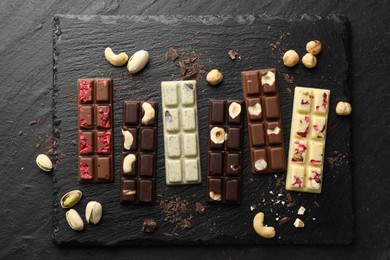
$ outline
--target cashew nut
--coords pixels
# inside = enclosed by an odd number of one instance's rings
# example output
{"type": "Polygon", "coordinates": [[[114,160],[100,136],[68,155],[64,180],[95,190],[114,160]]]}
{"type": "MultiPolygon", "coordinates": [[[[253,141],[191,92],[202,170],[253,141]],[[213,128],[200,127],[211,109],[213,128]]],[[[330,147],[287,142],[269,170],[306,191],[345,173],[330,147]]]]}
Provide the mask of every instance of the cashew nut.
{"type": "Polygon", "coordinates": [[[141,50],[136,52],[129,58],[127,66],[129,73],[134,74],[140,71],[145,67],[149,60],[149,54],[148,52],[144,50],[141,50]]]}
{"type": "Polygon", "coordinates": [[[141,120],[142,124],[147,125],[155,118],[155,111],[152,105],[146,102],[145,101],[142,105],[142,107],[144,111],[144,115],[141,120]]]}
{"type": "Polygon", "coordinates": [[[131,147],[133,143],[134,139],[134,138],[131,132],[127,130],[123,130],[122,128],[122,133],[124,140],[124,149],[129,150],[130,150],[131,147]]]}
{"type": "Polygon", "coordinates": [[[124,52],[122,52],[117,55],[113,52],[111,48],[107,47],[105,50],[105,57],[110,64],[114,66],[123,66],[128,60],[128,55],[124,52]]]}
{"type": "Polygon", "coordinates": [[[264,238],[273,238],[276,234],[274,227],[266,226],[264,226],[264,213],[260,212],[258,213],[257,213],[253,220],[253,226],[257,234],[258,234],[264,238]]]}
{"type": "Polygon", "coordinates": [[[130,154],[126,155],[126,156],[123,161],[123,173],[130,173],[132,170],[132,166],[133,164],[136,160],[136,156],[133,154],[130,154]]]}

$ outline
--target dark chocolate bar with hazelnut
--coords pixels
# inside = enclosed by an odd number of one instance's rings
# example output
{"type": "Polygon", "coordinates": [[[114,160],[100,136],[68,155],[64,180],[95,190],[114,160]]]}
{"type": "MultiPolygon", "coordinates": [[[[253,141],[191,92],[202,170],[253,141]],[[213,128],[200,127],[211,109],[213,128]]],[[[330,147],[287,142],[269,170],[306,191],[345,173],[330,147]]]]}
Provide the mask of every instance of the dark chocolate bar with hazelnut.
{"type": "Polygon", "coordinates": [[[251,170],[253,174],[286,172],[286,161],[283,134],[280,103],[279,98],[276,69],[267,69],[247,71],[242,71],[242,86],[246,108],[248,133],[251,162],[251,170]]]}
{"type": "Polygon", "coordinates": [[[153,101],[124,101],[123,106],[122,142],[122,154],[120,192],[120,203],[125,204],[155,204],[156,196],[156,163],[157,141],[157,121],[158,117],[157,110],[157,102],[153,101]]]}
{"type": "Polygon", "coordinates": [[[206,201],[210,203],[240,204],[241,200],[242,159],[243,129],[243,101],[233,100],[221,100],[211,99],[209,102],[209,126],[208,149],[207,184],[206,185],[206,201]]]}
{"type": "Polygon", "coordinates": [[[113,125],[112,78],[90,78],[88,79],[79,79],[77,83],[78,87],[78,178],[79,183],[89,183],[108,182],[113,181],[114,177],[113,146],[113,138],[112,131],[113,125]]]}

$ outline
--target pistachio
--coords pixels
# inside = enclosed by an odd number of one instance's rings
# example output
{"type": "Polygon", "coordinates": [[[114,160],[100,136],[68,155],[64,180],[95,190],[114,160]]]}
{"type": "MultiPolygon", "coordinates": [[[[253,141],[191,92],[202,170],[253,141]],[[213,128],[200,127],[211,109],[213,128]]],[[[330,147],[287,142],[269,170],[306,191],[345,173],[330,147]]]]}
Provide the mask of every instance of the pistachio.
{"type": "Polygon", "coordinates": [[[94,201],[90,201],[87,205],[86,208],[86,212],[85,214],[87,223],[98,224],[102,216],[102,205],[98,202],[94,201]]]}
{"type": "Polygon", "coordinates": [[[213,127],[210,132],[210,138],[212,142],[216,144],[220,144],[224,143],[225,139],[225,130],[223,128],[217,127],[213,127]]]}
{"type": "Polygon", "coordinates": [[[52,162],[48,156],[44,154],[39,154],[36,159],[36,163],[40,169],[44,171],[49,172],[52,170],[53,166],[52,162]]]}
{"type": "Polygon", "coordinates": [[[79,231],[83,230],[84,226],[84,224],[79,214],[76,210],[72,209],[70,209],[70,210],[66,212],[66,219],[70,227],[74,230],[79,231]]]}
{"type": "Polygon", "coordinates": [[[79,190],[73,190],[63,195],[60,201],[62,209],[63,208],[70,208],[72,207],[80,201],[82,197],[82,192],[79,190]]]}
{"type": "Polygon", "coordinates": [[[240,104],[236,102],[232,102],[229,106],[229,116],[233,119],[237,117],[241,112],[241,106],[240,104]]]}
{"type": "Polygon", "coordinates": [[[142,70],[145,67],[149,60],[149,54],[148,52],[144,50],[140,50],[140,51],[135,52],[128,60],[127,68],[129,72],[129,73],[133,74],[138,72],[142,70]]]}

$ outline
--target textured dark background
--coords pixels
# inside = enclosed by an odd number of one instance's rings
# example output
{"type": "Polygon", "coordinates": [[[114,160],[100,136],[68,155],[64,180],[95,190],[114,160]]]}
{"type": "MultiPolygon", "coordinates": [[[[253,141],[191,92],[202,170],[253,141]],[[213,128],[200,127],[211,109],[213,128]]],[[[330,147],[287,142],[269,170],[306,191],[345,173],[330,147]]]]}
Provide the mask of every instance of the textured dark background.
{"type": "Polygon", "coordinates": [[[389,30],[390,22],[388,1],[327,1],[322,2],[314,1],[239,1],[229,4],[222,1],[199,1],[193,2],[173,1],[169,3],[161,1],[126,2],[110,1],[26,1],[1,1],[0,6],[0,58],[1,118],[0,155],[1,159],[0,202],[0,258],[28,258],[77,258],[108,257],[141,259],[148,258],[257,258],[261,257],[310,259],[314,257],[326,259],[388,259],[390,255],[390,243],[389,190],[388,159],[390,155],[388,147],[390,118],[389,111],[389,84],[386,76],[390,62],[388,53],[390,35],[389,30]],[[348,246],[284,246],[210,247],[118,248],[114,250],[102,248],[58,248],[52,242],[52,178],[35,169],[35,156],[40,152],[46,151],[45,140],[51,129],[52,63],[52,15],[57,13],[80,14],[141,15],[180,14],[187,15],[216,14],[260,14],[265,13],[276,15],[287,15],[308,13],[326,15],[330,13],[347,14],[351,24],[352,68],[352,105],[354,110],[352,117],[353,138],[352,147],[354,159],[353,165],[354,205],[356,217],[354,243],[348,246]],[[38,120],[37,124],[29,126],[31,120],[38,120]],[[41,142],[40,149],[34,146],[41,142]]]}
{"type": "Polygon", "coordinates": [[[330,112],[327,127],[327,140],[325,158],[330,157],[333,151],[349,154],[350,122],[349,117],[339,117],[333,112],[338,101],[345,100],[350,93],[347,83],[348,67],[347,57],[348,33],[343,18],[332,16],[321,18],[309,16],[286,19],[266,16],[222,16],[187,17],[165,16],[143,17],[99,16],[56,16],[55,21],[55,114],[57,146],[56,153],[60,162],[54,173],[54,231],[55,243],[68,245],[83,244],[114,245],[120,243],[128,245],[167,244],[234,244],[349,244],[353,237],[353,214],[351,204],[351,164],[346,162],[341,166],[331,168],[328,162],[324,163],[322,195],[291,193],[296,205],[288,208],[279,201],[287,201],[285,192],[276,187],[277,174],[265,174],[254,177],[250,172],[250,156],[247,141],[247,128],[244,126],[243,179],[242,205],[205,205],[208,128],[208,98],[242,99],[241,70],[276,67],[278,79],[285,144],[288,152],[293,97],[286,89],[294,90],[294,85],[286,82],[282,73],[293,75],[295,85],[330,89],[330,112]],[[197,60],[208,71],[215,66],[225,73],[224,82],[216,87],[210,87],[201,75],[197,82],[199,141],[203,180],[201,185],[186,185],[167,187],[165,183],[163,128],[163,113],[159,111],[157,159],[157,194],[166,199],[177,195],[189,202],[188,209],[193,216],[192,229],[176,231],[180,236],[168,237],[163,234],[173,231],[174,225],[164,221],[159,205],[159,197],[155,206],[122,206],[118,202],[120,168],[122,101],[132,99],[153,99],[161,103],[160,81],[179,77],[179,68],[172,63],[165,63],[165,54],[172,44],[179,45],[178,52],[193,50],[200,56],[197,60]],[[110,76],[114,79],[114,127],[116,180],[111,184],[77,184],[77,146],[71,143],[77,139],[77,93],[75,83],[79,77],[110,76]],[[74,207],[83,215],[87,201],[94,199],[102,203],[104,211],[104,221],[97,226],[86,225],[85,231],[77,234],[69,228],[65,218],[65,210],[58,205],[61,197],[68,190],[81,189],[84,199],[74,207]],[[141,47],[149,51],[151,59],[146,69],[131,77],[123,77],[124,67],[114,68],[102,57],[105,46],[114,46],[130,53],[141,47]],[[320,38],[324,46],[322,55],[318,57],[319,63],[315,70],[307,70],[300,65],[288,70],[282,63],[281,58],[286,48],[293,46],[299,51],[305,47],[308,38],[320,38]],[[277,239],[260,239],[252,228],[253,218],[258,211],[265,212],[267,225],[277,226],[277,239]],[[155,218],[159,229],[152,235],[142,233],[140,228],[145,218],[155,218]],[[293,225],[298,208],[303,204],[307,211],[301,218],[306,224],[306,229],[296,230],[293,225]],[[227,54],[229,49],[239,50],[243,60],[232,61],[227,54]],[[197,200],[206,206],[206,214],[200,215],[194,211],[197,200]],[[276,217],[292,217],[289,222],[279,227],[276,217]],[[280,47],[272,51],[269,42],[281,41],[280,47]],[[257,207],[252,213],[249,207],[255,203],[257,207]],[[290,35],[280,40],[288,31],[290,35]],[[313,206],[315,200],[321,207],[313,206]]]}

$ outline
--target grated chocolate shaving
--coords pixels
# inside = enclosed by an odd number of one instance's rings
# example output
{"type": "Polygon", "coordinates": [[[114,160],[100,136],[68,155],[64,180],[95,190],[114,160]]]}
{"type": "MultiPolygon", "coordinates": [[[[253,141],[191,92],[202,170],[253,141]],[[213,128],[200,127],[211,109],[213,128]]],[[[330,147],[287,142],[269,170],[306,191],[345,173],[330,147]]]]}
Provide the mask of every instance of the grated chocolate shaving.
{"type": "Polygon", "coordinates": [[[175,231],[178,229],[188,229],[192,226],[191,222],[193,217],[188,211],[188,201],[184,200],[179,197],[175,197],[167,199],[160,199],[160,208],[164,216],[164,221],[171,223],[175,225],[172,231],[166,234],[171,234],[168,236],[175,236],[179,234],[175,231]]]}
{"type": "Polygon", "coordinates": [[[283,73],[285,81],[288,83],[292,84],[294,79],[294,76],[292,75],[286,74],[288,73],[283,73]]]}
{"type": "Polygon", "coordinates": [[[288,216],[281,218],[279,221],[279,225],[281,225],[287,223],[290,219],[290,217],[286,217],[288,216]]]}
{"type": "Polygon", "coordinates": [[[196,208],[196,212],[200,214],[204,214],[205,213],[205,209],[203,205],[199,202],[196,202],[195,204],[196,208]]]}

